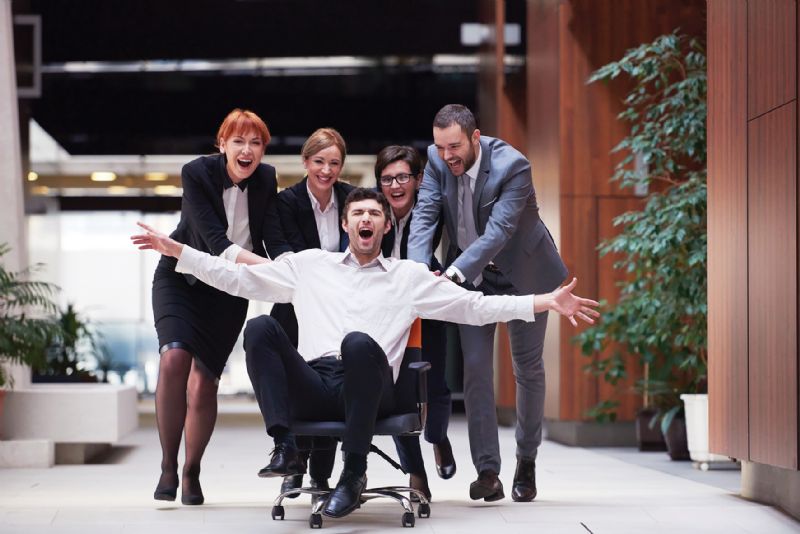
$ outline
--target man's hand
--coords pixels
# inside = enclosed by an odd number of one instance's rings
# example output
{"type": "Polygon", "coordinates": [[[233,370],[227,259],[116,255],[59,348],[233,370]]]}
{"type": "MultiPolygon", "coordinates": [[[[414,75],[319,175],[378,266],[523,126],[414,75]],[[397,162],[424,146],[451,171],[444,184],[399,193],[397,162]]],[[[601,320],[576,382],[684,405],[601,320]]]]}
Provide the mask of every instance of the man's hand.
{"type": "Polygon", "coordinates": [[[594,324],[592,317],[600,317],[599,311],[593,309],[600,304],[593,300],[580,297],[573,295],[571,291],[577,284],[577,278],[573,278],[569,284],[561,287],[550,293],[535,296],[534,301],[534,313],[550,310],[555,311],[568,318],[573,326],[577,326],[576,317],[590,324],[594,324]]]}
{"type": "Polygon", "coordinates": [[[164,255],[179,258],[184,245],[157,231],[151,227],[141,222],[137,222],[137,225],[144,229],[146,233],[131,236],[132,243],[141,250],[152,249],[164,255]]]}

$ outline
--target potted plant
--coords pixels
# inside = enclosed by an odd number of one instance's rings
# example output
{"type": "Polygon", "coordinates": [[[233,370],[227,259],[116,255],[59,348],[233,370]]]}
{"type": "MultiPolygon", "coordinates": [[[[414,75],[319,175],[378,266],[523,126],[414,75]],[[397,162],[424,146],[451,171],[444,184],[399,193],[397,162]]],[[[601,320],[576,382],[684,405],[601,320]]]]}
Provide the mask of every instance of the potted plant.
{"type": "Polygon", "coordinates": [[[34,366],[33,382],[97,382],[97,377],[89,368],[91,361],[99,365],[109,359],[107,351],[99,336],[93,328],[90,321],[77,312],[74,305],[70,303],[63,309],[57,310],[57,320],[60,327],[52,336],[45,351],[45,358],[34,366]]]}
{"type": "MultiPolygon", "coordinates": [[[[627,52],[620,60],[604,66],[593,73],[588,82],[609,81],[624,75],[632,80],[633,86],[624,101],[625,108],[617,117],[631,124],[630,134],[613,149],[625,154],[611,179],[622,188],[632,188],[645,195],[642,210],[624,213],[613,222],[620,231],[616,236],[602,242],[598,248],[601,256],[613,253],[617,259],[613,267],[624,271],[626,278],[621,284],[618,304],[602,313],[601,320],[575,338],[586,355],[597,356],[588,368],[613,384],[629,376],[622,350],[636,356],[645,372],[636,389],[645,397],[644,405],[655,409],[655,417],[667,435],[682,417],[681,393],[697,393],[705,388],[707,347],[706,194],[706,62],[702,44],[675,31],[627,52]]],[[[614,412],[615,404],[606,400],[602,410],[614,412]]]]}
{"type": "MultiPolygon", "coordinates": [[[[51,339],[60,331],[60,326],[53,316],[58,307],[52,300],[58,288],[49,283],[29,279],[30,274],[37,269],[39,265],[19,271],[8,270],[0,260],[0,414],[2,414],[2,406],[7,388],[13,387],[12,377],[7,374],[5,364],[22,364],[32,366],[41,365],[44,358],[45,350],[51,339]]],[[[0,259],[8,253],[10,249],[7,244],[0,244],[0,259]]]]}

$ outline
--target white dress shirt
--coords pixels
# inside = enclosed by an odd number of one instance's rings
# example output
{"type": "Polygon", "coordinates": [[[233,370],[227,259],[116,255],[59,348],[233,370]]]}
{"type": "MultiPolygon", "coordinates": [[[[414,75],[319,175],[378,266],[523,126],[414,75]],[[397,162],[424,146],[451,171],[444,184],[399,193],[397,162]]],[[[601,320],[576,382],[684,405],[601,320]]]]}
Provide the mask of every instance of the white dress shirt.
{"type": "Polygon", "coordinates": [[[235,262],[238,255],[243,248],[249,251],[253,249],[249,225],[248,189],[242,190],[235,185],[224,189],[222,196],[228,227],[225,234],[232,243],[229,247],[224,250],[221,256],[226,259],[235,262]]]}
{"type": "Polygon", "coordinates": [[[338,209],[335,192],[331,189],[331,197],[327,206],[323,209],[318,201],[311,191],[306,181],[308,193],[313,210],[321,246],[322,249],[333,252],[338,252],[340,242],[338,209]]]}
{"type": "Polygon", "coordinates": [[[347,333],[358,331],[368,334],[384,349],[396,381],[407,342],[410,326],[417,317],[476,325],[520,319],[534,322],[534,296],[486,296],[479,292],[468,291],[430,272],[426,265],[409,260],[399,260],[380,256],[366,266],[360,266],[349,250],[343,253],[309,249],[270,263],[253,265],[237,264],[193,249],[185,244],[175,271],[192,274],[209,285],[236,296],[271,302],[294,303],[299,329],[299,352],[307,361],[322,356],[339,354],[341,343],[347,333]]]}

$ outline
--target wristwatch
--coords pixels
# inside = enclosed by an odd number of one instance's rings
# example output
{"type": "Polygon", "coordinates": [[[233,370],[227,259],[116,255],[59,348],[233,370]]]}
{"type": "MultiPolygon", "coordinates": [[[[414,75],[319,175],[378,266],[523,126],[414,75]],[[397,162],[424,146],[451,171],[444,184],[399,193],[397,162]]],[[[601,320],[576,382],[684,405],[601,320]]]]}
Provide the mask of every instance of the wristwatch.
{"type": "Polygon", "coordinates": [[[459,285],[463,283],[464,280],[462,279],[456,271],[453,271],[450,275],[446,275],[448,279],[454,282],[459,285]]]}

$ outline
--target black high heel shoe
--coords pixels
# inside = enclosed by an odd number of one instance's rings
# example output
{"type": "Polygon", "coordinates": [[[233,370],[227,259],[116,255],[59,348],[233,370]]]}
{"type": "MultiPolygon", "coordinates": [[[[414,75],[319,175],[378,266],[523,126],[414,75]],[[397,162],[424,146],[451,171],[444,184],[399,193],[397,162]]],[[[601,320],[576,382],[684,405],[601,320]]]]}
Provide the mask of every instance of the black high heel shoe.
{"type": "Polygon", "coordinates": [[[178,485],[178,477],[177,473],[163,473],[162,473],[157,486],[154,492],[154,499],[162,501],[174,501],[176,500],[178,485]]]}
{"type": "Polygon", "coordinates": [[[182,492],[181,501],[183,505],[202,505],[204,502],[204,497],[199,480],[199,473],[193,474],[184,473],[182,484],[182,492]]]}

